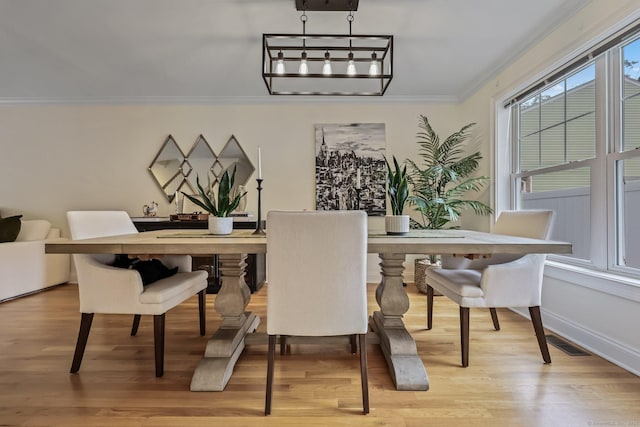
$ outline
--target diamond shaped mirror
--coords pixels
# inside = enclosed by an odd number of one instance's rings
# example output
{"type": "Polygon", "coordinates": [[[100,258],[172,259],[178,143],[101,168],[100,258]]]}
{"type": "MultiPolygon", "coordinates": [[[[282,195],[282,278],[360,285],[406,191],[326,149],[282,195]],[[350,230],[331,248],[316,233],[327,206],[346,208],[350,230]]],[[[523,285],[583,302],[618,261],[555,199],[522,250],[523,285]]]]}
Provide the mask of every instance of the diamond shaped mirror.
{"type": "Polygon", "coordinates": [[[171,135],[170,134],[152,162],[148,169],[153,176],[170,203],[173,200],[177,192],[186,182],[186,177],[190,174],[192,167],[186,159],[183,153],[171,135]]]}
{"type": "Polygon", "coordinates": [[[206,186],[208,181],[207,180],[210,173],[214,173],[212,169],[216,161],[216,156],[208,143],[204,137],[200,135],[187,155],[188,161],[193,169],[191,173],[187,176],[188,183],[193,193],[197,193],[197,178],[199,178],[201,185],[206,186]]]}
{"type": "Polygon", "coordinates": [[[231,174],[235,165],[236,169],[235,181],[236,185],[245,185],[255,170],[253,165],[235,137],[232,135],[218,156],[218,161],[221,166],[221,172],[216,176],[219,180],[226,169],[231,174]]]}

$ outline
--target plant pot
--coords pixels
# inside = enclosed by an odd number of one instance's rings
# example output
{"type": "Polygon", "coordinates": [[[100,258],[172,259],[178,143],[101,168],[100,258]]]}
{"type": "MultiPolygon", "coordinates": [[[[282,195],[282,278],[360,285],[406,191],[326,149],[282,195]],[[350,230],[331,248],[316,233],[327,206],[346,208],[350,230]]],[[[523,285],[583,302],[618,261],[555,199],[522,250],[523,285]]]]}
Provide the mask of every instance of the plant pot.
{"type": "MultiPolygon", "coordinates": [[[[426,294],[427,292],[426,273],[427,269],[434,268],[440,268],[440,260],[434,264],[432,264],[428,257],[422,259],[416,259],[414,262],[414,282],[417,288],[421,293],[426,294]]],[[[442,295],[438,291],[434,290],[434,295],[442,295]]]]}
{"type": "Polygon", "coordinates": [[[208,221],[208,230],[210,234],[221,235],[231,234],[233,229],[233,217],[217,217],[209,214],[208,221]]]}
{"type": "Polygon", "coordinates": [[[406,234],[409,230],[410,219],[409,215],[386,215],[385,218],[385,230],[388,235],[401,235],[406,234]]]}

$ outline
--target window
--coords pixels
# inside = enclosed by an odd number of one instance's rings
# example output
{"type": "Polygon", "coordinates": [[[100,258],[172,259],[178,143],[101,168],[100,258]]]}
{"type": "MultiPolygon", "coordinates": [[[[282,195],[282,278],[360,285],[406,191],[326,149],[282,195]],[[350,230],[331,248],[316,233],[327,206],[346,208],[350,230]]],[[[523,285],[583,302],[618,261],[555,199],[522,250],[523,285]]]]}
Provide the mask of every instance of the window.
{"type": "Polygon", "coordinates": [[[511,111],[513,151],[516,155],[513,163],[512,204],[519,209],[553,209],[557,214],[552,238],[572,242],[574,249],[573,254],[566,256],[552,256],[554,260],[632,275],[640,277],[640,161],[640,32],[632,38],[606,49],[577,68],[555,75],[554,80],[516,99],[511,111]],[[593,242],[608,242],[604,246],[593,242]]]}

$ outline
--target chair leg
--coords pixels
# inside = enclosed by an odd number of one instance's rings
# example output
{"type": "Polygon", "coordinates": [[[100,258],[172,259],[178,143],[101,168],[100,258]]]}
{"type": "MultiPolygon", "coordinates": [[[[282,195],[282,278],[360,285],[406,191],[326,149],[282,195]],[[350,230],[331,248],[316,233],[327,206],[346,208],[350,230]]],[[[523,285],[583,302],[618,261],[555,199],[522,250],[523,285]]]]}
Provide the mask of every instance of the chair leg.
{"type": "Polygon", "coordinates": [[[551,359],[546,339],[542,322],[541,314],[539,306],[534,306],[529,308],[530,315],[536,335],[542,356],[545,363],[551,363],[551,359]]]}
{"type": "Polygon", "coordinates": [[[499,321],[498,318],[496,308],[490,308],[491,317],[493,322],[494,328],[497,331],[501,330],[500,329],[499,321]]]}
{"type": "Polygon", "coordinates": [[[428,285],[427,286],[427,330],[431,330],[432,328],[433,306],[434,288],[428,285]]]}
{"type": "Polygon", "coordinates": [[[130,336],[136,336],[138,330],[141,317],[141,315],[137,314],[135,314],[133,320],[131,332],[130,336]]]}
{"type": "Polygon", "coordinates": [[[355,334],[350,336],[350,345],[352,355],[357,353],[357,334],[355,334]]]}
{"type": "Polygon", "coordinates": [[[204,289],[198,293],[199,316],[200,336],[204,336],[206,333],[206,289],[204,289]]]}
{"type": "Polygon", "coordinates": [[[369,404],[368,381],[368,367],[367,356],[366,337],[366,333],[364,334],[359,334],[360,357],[361,377],[362,392],[363,410],[364,415],[369,413],[369,404]]]}
{"type": "Polygon", "coordinates": [[[285,335],[280,335],[280,355],[284,355],[286,354],[287,342],[287,336],[285,335]]]}
{"type": "Polygon", "coordinates": [[[268,346],[268,354],[267,377],[266,391],[265,404],[265,416],[270,415],[271,411],[272,391],[273,377],[275,357],[276,335],[269,335],[268,346]]]}
{"type": "Polygon", "coordinates": [[[77,342],[71,367],[70,372],[75,374],[80,368],[80,367],[88,338],[94,314],[92,313],[81,313],[81,322],[79,330],[77,342]]]}
{"type": "Polygon", "coordinates": [[[162,377],[164,372],[164,349],[165,327],[165,315],[164,313],[160,315],[154,315],[154,336],[155,358],[155,367],[156,377],[162,377]]]}
{"type": "Polygon", "coordinates": [[[462,364],[463,367],[468,367],[469,353],[469,308],[460,306],[460,320],[461,342],[462,364]]]}

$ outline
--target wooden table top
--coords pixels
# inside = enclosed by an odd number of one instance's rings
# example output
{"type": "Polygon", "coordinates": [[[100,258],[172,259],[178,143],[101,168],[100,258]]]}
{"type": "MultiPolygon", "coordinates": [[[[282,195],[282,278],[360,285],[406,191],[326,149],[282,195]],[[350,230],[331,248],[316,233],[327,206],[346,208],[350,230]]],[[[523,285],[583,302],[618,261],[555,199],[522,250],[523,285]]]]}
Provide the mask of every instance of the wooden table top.
{"type": "MultiPolygon", "coordinates": [[[[116,253],[139,254],[193,254],[266,253],[266,235],[253,235],[253,230],[234,230],[231,235],[217,236],[207,234],[207,230],[185,230],[162,230],[126,235],[79,240],[62,239],[46,242],[45,247],[46,253],[116,253]]],[[[368,253],[441,254],[457,254],[461,255],[507,253],[514,254],[537,253],[572,253],[572,244],[565,242],[533,239],[465,230],[412,230],[405,236],[388,236],[383,233],[370,233],[368,240],[368,253]]]]}

